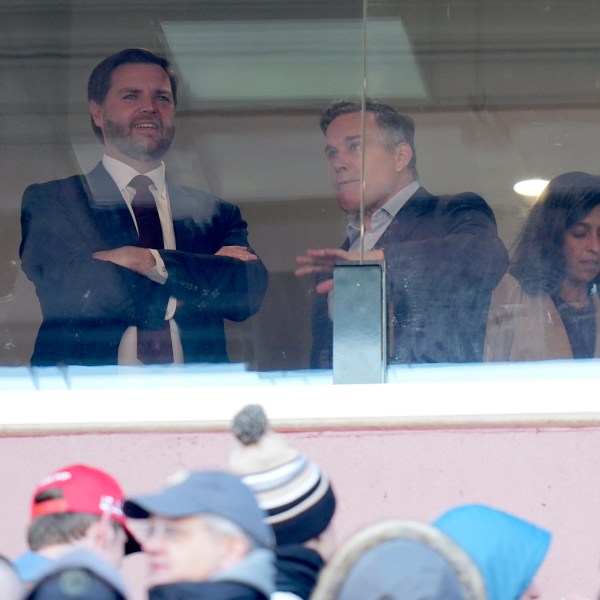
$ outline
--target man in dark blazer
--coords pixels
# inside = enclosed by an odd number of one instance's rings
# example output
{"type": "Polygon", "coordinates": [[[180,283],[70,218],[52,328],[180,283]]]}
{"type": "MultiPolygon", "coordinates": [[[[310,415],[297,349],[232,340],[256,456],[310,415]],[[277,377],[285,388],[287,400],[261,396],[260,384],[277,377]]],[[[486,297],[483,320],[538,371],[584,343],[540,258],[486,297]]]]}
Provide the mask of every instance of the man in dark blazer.
{"type": "Polygon", "coordinates": [[[300,276],[317,274],[319,279],[313,318],[312,367],[330,368],[332,364],[332,321],[328,307],[328,297],[334,288],[330,275],[335,263],[359,260],[360,232],[359,213],[362,192],[364,200],[365,260],[385,261],[389,304],[388,361],[394,363],[440,362],[469,362],[482,360],[486,319],[491,293],[504,273],[507,263],[506,249],[499,238],[493,213],[484,200],[475,194],[467,193],[444,197],[433,196],[419,185],[414,144],[414,122],[385,104],[367,101],[364,117],[364,138],[360,102],[336,101],[322,113],[321,128],[327,139],[325,153],[329,163],[330,176],[339,207],[350,215],[347,238],[341,249],[309,250],[297,259],[301,266],[296,273],[300,276]],[[361,188],[364,150],[364,193],[361,188]]]}
{"type": "Polygon", "coordinates": [[[219,362],[227,360],[223,318],[241,321],[258,311],[267,286],[267,270],[248,245],[246,224],[238,208],[204,192],[176,185],[167,178],[162,160],[174,137],[177,81],[165,58],[143,49],[126,49],[105,59],[93,71],[87,88],[93,129],[104,145],[104,159],[88,174],[29,186],[23,196],[21,258],[23,270],[35,285],[43,316],[31,361],[33,365],[76,364],[86,365],[167,362],[219,362]],[[132,181],[139,174],[146,175],[145,193],[149,195],[160,240],[155,247],[144,247],[140,242],[140,217],[134,208],[138,192],[132,181]],[[138,343],[151,333],[159,332],[168,352],[154,358],[141,353],[138,343]]]}

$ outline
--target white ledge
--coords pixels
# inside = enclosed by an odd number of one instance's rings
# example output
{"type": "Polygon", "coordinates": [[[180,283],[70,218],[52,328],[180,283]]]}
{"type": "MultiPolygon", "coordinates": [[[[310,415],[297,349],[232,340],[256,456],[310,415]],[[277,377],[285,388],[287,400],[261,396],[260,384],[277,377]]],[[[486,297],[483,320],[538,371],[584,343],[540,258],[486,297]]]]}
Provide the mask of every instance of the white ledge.
{"type": "Polygon", "coordinates": [[[1,434],[49,434],[72,432],[219,430],[229,428],[232,417],[246,404],[259,403],[263,405],[273,426],[279,429],[317,429],[411,427],[595,426],[600,424],[600,360],[502,364],[397,366],[389,369],[387,385],[333,385],[331,371],[302,371],[271,373],[248,372],[240,365],[134,368],[110,367],[88,368],[0,368],[0,391],[3,401],[1,434]]]}

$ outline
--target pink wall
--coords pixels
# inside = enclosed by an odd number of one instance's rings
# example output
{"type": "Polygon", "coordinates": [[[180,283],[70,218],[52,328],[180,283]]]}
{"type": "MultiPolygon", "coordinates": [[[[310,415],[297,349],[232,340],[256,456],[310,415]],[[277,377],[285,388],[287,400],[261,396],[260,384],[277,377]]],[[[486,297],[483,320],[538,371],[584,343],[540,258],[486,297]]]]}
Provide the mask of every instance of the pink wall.
{"type": "MultiPolygon", "coordinates": [[[[538,523],[554,532],[553,545],[539,575],[543,598],[563,598],[577,594],[596,599],[600,584],[600,477],[596,476],[600,452],[600,427],[418,429],[299,431],[286,433],[290,443],[303,450],[332,476],[339,502],[337,521],[338,538],[342,539],[361,526],[389,517],[431,520],[451,506],[471,502],[488,503],[538,523]]],[[[105,468],[119,479],[129,494],[158,490],[166,477],[179,468],[225,468],[230,440],[229,432],[201,432],[197,433],[127,433],[0,437],[0,469],[4,483],[2,507],[2,551],[12,557],[25,549],[24,535],[30,495],[37,479],[55,468],[77,461],[105,468]]],[[[142,598],[144,565],[142,556],[126,558],[125,571],[137,598],[142,598]]]]}

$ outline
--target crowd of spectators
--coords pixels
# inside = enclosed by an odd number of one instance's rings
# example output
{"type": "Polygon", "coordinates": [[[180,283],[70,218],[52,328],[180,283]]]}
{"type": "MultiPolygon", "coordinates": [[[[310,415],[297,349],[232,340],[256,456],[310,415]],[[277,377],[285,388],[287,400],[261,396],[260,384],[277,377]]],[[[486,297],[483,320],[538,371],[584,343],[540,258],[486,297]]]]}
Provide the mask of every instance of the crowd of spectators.
{"type": "Polygon", "coordinates": [[[334,535],[336,498],[330,477],[306,455],[289,445],[285,437],[272,431],[262,407],[250,404],[235,416],[232,427],[234,438],[227,471],[181,471],[173,475],[162,489],[127,497],[118,482],[105,471],[86,465],[67,465],[43,477],[34,490],[27,536],[29,551],[11,560],[0,560],[0,596],[6,600],[68,600],[80,598],[95,600],[132,599],[120,567],[125,555],[141,551],[147,555],[146,596],[151,600],[203,599],[214,600],[502,600],[535,599],[541,595],[534,578],[550,547],[551,533],[518,517],[486,505],[455,506],[430,523],[398,519],[372,524],[339,545],[334,535]]]}

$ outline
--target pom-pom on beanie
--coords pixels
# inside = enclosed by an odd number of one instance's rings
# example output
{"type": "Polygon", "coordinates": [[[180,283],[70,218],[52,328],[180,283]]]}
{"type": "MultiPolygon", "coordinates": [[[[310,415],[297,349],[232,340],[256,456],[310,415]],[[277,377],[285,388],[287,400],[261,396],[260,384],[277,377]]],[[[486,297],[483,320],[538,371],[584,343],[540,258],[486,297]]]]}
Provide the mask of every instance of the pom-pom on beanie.
{"type": "Polygon", "coordinates": [[[335,510],[335,497],[328,479],[318,466],[297,450],[289,446],[284,438],[270,430],[268,420],[261,405],[248,405],[234,417],[232,429],[236,439],[230,457],[230,467],[255,494],[260,506],[268,515],[266,520],[273,528],[278,546],[301,543],[318,536],[328,527],[335,510]]]}

